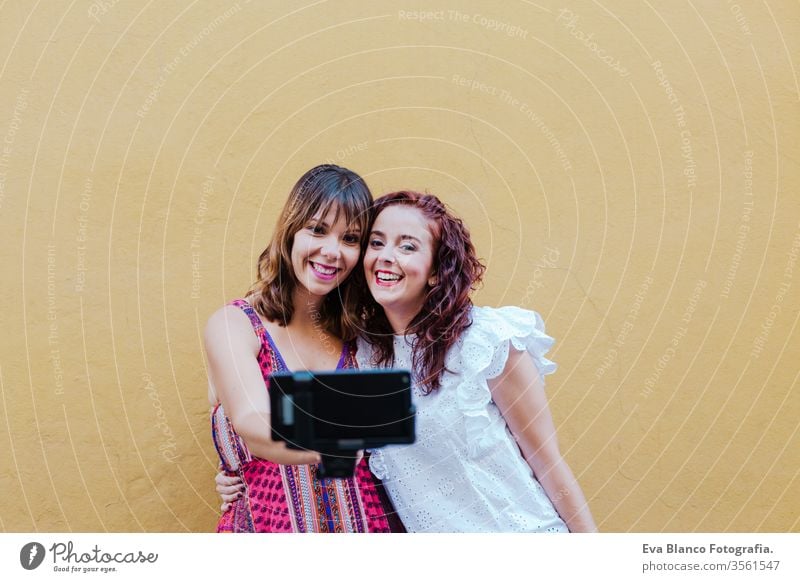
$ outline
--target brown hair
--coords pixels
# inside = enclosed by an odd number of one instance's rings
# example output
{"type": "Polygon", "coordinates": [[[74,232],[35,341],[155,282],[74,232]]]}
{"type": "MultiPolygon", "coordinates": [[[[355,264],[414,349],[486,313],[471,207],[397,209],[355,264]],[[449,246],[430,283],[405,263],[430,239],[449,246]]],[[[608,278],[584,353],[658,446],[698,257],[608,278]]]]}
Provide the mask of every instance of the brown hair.
{"type": "MultiPolygon", "coordinates": [[[[351,170],[331,164],[324,164],[315,167],[305,173],[294,186],[279,217],[271,240],[259,258],[257,266],[257,279],[247,294],[256,311],[269,320],[284,326],[291,321],[294,311],[292,296],[298,282],[292,266],[291,253],[294,236],[318,213],[326,214],[332,206],[336,208],[335,222],[343,211],[346,223],[360,229],[362,248],[367,236],[372,194],[363,179],[351,170]]],[[[359,299],[355,290],[363,284],[363,270],[359,262],[347,279],[323,299],[319,315],[319,322],[326,331],[344,340],[351,340],[357,334],[359,299]]]]}
{"type": "MultiPolygon", "coordinates": [[[[478,259],[467,228],[436,196],[409,191],[400,191],[384,195],[376,200],[373,206],[371,225],[383,209],[393,205],[403,205],[418,209],[433,223],[435,284],[429,288],[423,307],[410,323],[406,334],[417,334],[413,346],[413,368],[417,373],[420,385],[426,394],[440,387],[442,375],[446,372],[445,359],[448,351],[472,323],[470,313],[472,306],[470,295],[482,279],[486,267],[478,259]]],[[[374,348],[372,364],[381,367],[394,365],[393,331],[381,306],[370,295],[365,298],[364,337],[374,348]]]]}

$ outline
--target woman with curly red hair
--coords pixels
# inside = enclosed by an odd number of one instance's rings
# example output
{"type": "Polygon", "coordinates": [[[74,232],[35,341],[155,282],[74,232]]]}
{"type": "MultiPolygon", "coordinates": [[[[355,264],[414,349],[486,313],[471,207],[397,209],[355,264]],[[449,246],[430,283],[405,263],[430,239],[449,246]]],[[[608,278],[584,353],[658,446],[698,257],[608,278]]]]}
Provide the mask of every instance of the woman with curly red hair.
{"type": "Polygon", "coordinates": [[[385,195],[375,202],[364,267],[371,298],[367,302],[363,331],[358,341],[358,367],[394,367],[411,369],[414,380],[414,402],[417,408],[418,440],[412,445],[387,447],[371,452],[370,469],[381,479],[407,531],[476,532],[588,532],[597,530],[582,491],[560,452],[544,391],[543,375],[554,372],[556,365],[544,357],[553,343],[537,313],[514,307],[491,308],[473,306],[470,293],[483,277],[484,268],[477,258],[467,227],[434,196],[405,191],[385,195]]]}

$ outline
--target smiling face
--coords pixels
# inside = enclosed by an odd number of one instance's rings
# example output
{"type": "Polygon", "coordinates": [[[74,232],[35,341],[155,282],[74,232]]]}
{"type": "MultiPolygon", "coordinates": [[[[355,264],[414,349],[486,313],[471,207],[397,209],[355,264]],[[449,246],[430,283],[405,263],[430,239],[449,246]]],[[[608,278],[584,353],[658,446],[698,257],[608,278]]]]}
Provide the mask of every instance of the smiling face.
{"type": "Polygon", "coordinates": [[[401,332],[422,308],[429,289],[428,281],[433,275],[435,241],[432,232],[434,223],[426,217],[421,210],[405,205],[397,204],[386,207],[376,218],[368,240],[368,246],[364,259],[364,268],[369,288],[376,302],[382,306],[396,333],[401,332]]]}
{"type": "Polygon", "coordinates": [[[358,263],[360,252],[360,233],[355,226],[347,224],[344,212],[338,212],[338,208],[334,203],[326,213],[319,212],[311,218],[307,222],[294,236],[291,252],[291,260],[295,276],[300,284],[313,295],[324,297],[344,281],[358,263]]]}

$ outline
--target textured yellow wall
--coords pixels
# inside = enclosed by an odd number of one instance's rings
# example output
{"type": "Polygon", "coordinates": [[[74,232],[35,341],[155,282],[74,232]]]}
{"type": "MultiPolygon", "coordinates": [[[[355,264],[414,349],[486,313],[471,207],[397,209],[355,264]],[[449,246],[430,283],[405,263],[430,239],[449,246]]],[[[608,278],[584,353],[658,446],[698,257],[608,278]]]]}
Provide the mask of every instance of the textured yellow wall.
{"type": "Polygon", "coordinates": [[[798,156],[800,10],[796,2],[468,2],[142,2],[106,0],[38,3],[10,0],[0,7],[0,217],[3,307],[0,372],[0,531],[211,531],[215,524],[214,453],[209,434],[201,329],[209,313],[247,288],[286,192],[303,170],[328,159],[364,174],[376,194],[403,187],[429,190],[445,199],[466,219],[489,269],[479,304],[518,304],[541,311],[557,342],[553,357],[561,366],[547,384],[563,450],[583,485],[601,529],[608,531],[799,531],[799,343],[800,215],[798,156]]]}

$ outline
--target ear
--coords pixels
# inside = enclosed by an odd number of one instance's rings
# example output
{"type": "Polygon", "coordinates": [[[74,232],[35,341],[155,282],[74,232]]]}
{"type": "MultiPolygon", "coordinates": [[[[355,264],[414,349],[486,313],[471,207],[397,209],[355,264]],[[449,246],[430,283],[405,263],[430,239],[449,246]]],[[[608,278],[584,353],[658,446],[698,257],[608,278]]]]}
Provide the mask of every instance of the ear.
{"type": "Polygon", "coordinates": [[[427,282],[428,286],[433,287],[438,283],[437,278],[435,275],[431,275],[428,280],[427,282]]]}

